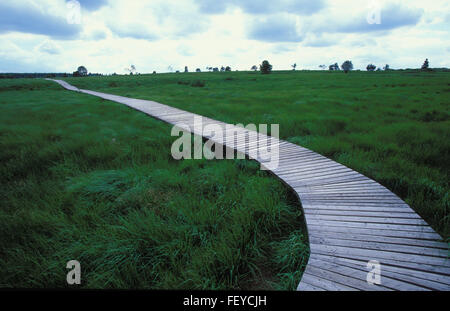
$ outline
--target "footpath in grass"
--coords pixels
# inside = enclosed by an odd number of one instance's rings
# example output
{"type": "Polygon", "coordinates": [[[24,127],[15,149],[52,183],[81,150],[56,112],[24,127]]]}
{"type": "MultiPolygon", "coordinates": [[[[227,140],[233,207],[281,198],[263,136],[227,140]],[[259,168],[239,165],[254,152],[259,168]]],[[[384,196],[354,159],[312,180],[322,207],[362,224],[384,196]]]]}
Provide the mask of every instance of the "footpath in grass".
{"type": "Polygon", "coordinates": [[[70,83],[83,88],[137,98],[153,100],[218,120],[234,124],[280,124],[281,138],[311,149],[351,168],[377,181],[401,197],[447,240],[450,234],[449,189],[450,155],[450,127],[449,112],[450,72],[423,72],[410,70],[406,71],[371,72],[353,72],[349,73],[321,71],[275,72],[267,76],[256,72],[191,73],[75,78],[65,79],[70,83]]]}
{"type": "Polygon", "coordinates": [[[175,137],[171,137],[168,125],[122,105],[91,96],[66,91],[51,81],[17,79],[0,81],[0,209],[0,287],[59,288],[66,286],[66,262],[77,259],[82,265],[82,288],[220,289],[276,289],[293,290],[298,285],[308,254],[303,218],[297,198],[277,179],[260,170],[256,162],[245,160],[216,161],[198,160],[174,161],[169,152],[175,137]]]}

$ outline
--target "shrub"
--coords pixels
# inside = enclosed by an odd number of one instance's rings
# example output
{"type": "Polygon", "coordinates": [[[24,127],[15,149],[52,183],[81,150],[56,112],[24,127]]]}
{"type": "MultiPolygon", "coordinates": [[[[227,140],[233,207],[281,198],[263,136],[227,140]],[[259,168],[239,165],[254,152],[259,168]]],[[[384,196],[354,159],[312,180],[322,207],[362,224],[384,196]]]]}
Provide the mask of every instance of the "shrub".
{"type": "Polygon", "coordinates": [[[338,63],[336,63],[331,65],[330,64],[329,69],[331,71],[339,71],[340,69],[338,63]]]}
{"type": "Polygon", "coordinates": [[[194,87],[203,87],[205,86],[205,82],[203,81],[198,80],[193,82],[192,82],[191,86],[194,87]]]}
{"type": "Polygon", "coordinates": [[[264,60],[260,66],[260,70],[262,74],[270,74],[272,70],[272,65],[266,60],[264,60]]]}
{"type": "Polygon", "coordinates": [[[376,70],[376,66],[372,64],[370,64],[366,67],[367,71],[375,71],[376,70]]]}

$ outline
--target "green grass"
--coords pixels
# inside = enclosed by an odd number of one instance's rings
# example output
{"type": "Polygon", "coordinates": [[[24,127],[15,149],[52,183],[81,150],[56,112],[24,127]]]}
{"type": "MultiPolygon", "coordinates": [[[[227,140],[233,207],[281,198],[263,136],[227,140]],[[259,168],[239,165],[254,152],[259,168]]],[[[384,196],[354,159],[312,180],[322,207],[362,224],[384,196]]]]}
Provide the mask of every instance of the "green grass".
{"type": "Polygon", "coordinates": [[[0,287],[51,288],[66,287],[66,262],[77,259],[81,264],[82,288],[218,289],[275,289],[292,290],[298,285],[308,254],[303,218],[297,198],[277,179],[260,170],[256,162],[246,160],[224,161],[191,160],[175,161],[170,154],[171,145],[176,138],[170,136],[170,126],[124,106],[90,96],[66,91],[52,81],[20,79],[0,81],[0,220],[0,287]]]}
{"type": "MultiPolygon", "coordinates": [[[[189,160],[175,161],[170,157],[170,147],[175,138],[170,136],[170,126],[124,106],[86,95],[66,91],[54,83],[41,80],[2,80],[0,84],[0,244],[0,287],[66,287],[66,262],[75,259],[81,262],[83,288],[221,289],[295,289],[308,256],[304,224],[300,207],[295,196],[275,178],[260,170],[255,162],[246,160],[224,161],[189,160]]],[[[449,167],[450,133],[449,110],[450,73],[443,72],[391,71],[378,73],[354,72],[350,74],[323,72],[274,72],[270,75],[246,72],[173,74],[79,78],[65,80],[79,87],[137,98],[149,99],[231,123],[279,123],[282,138],[309,148],[348,166],[380,182],[406,201],[445,238],[449,239],[449,167]]]]}
{"type": "Polygon", "coordinates": [[[131,97],[153,100],[233,124],[241,123],[246,124],[279,123],[282,138],[311,149],[352,168],[381,183],[402,198],[445,238],[450,236],[449,198],[450,144],[449,98],[450,86],[450,72],[389,71],[385,72],[354,72],[347,74],[340,72],[274,72],[270,75],[250,72],[201,73],[76,78],[67,78],[68,82],[80,87],[131,97]],[[204,87],[193,87],[197,81],[201,81],[204,87]]]}

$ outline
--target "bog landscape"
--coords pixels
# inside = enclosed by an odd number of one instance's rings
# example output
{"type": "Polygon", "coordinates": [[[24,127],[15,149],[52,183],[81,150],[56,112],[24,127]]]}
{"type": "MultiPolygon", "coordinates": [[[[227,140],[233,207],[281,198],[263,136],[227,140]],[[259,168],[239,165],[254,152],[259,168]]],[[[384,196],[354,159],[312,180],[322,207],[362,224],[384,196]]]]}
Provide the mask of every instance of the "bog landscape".
{"type": "MultiPolygon", "coordinates": [[[[417,56],[415,68],[369,63],[358,69],[350,60],[304,69],[299,62],[280,67],[268,56],[237,70],[237,66],[181,66],[141,72],[132,64],[120,73],[90,73],[89,67],[96,62],[72,64],[67,73],[36,73],[32,70],[15,73],[11,70],[0,71],[0,288],[71,288],[68,262],[74,260],[81,265],[81,280],[76,286],[87,289],[271,290],[371,290],[373,285],[382,290],[450,290],[450,268],[448,246],[450,236],[449,183],[450,161],[450,70],[442,66],[433,66],[433,59],[417,56]],[[261,169],[264,161],[243,152],[243,158],[223,159],[175,159],[170,150],[178,137],[171,135],[174,124],[181,119],[189,123],[194,114],[222,124],[239,125],[278,125],[279,164],[272,169],[261,169]],[[371,274],[371,264],[381,266],[381,281],[371,274]]],[[[244,140],[244,145],[250,149],[258,146],[244,140]]],[[[194,141],[195,128],[186,134],[194,141]]]]}

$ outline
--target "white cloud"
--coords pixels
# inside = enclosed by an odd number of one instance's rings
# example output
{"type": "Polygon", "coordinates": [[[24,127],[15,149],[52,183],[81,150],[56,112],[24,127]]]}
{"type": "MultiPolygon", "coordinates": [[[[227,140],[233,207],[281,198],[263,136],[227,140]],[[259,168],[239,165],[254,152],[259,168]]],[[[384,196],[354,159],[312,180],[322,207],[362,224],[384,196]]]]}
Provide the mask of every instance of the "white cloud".
{"type": "Polygon", "coordinates": [[[317,69],[320,64],[342,63],[345,59],[351,59],[356,68],[365,68],[369,61],[381,66],[387,63],[396,68],[407,67],[418,68],[427,57],[435,67],[450,67],[449,46],[450,4],[445,0],[412,0],[405,2],[390,0],[378,0],[383,8],[381,19],[382,24],[373,30],[365,21],[370,1],[352,0],[305,1],[277,0],[270,1],[250,0],[245,1],[155,0],[148,2],[133,0],[118,0],[82,2],[82,25],[70,25],[65,22],[67,11],[65,0],[18,0],[11,4],[0,4],[9,10],[0,12],[0,71],[45,71],[72,72],[80,65],[85,65],[91,72],[124,73],[124,68],[135,64],[139,72],[166,71],[169,65],[178,71],[188,66],[191,70],[208,66],[230,66],[234,69],[246,70],[267,58],[276,69],[290,69],[290,64],[297,63],[301,69],[317,69]],[[33,26],[23,20],[4,16],[8,12],[28,17],[32,21],[45,21],[37,26],[33,26]]]}
{"type": "Polygon", "coordinates": [[[47,40],[46,40],[36,47],[36,50],[40,52],[54,55],[59,54],[61,53],[61,49],[58,45],[51,41],[47,40]]]}

